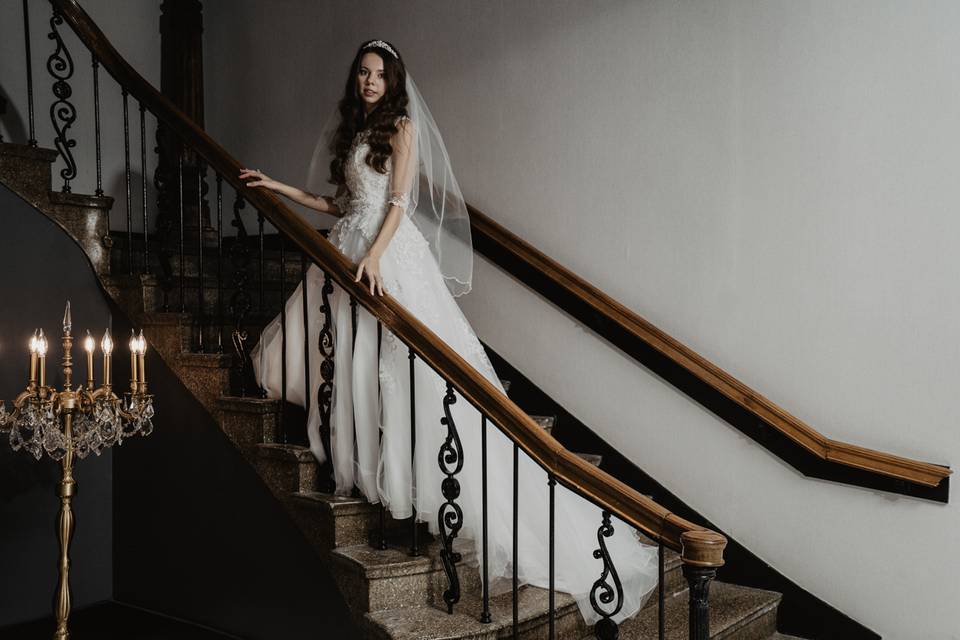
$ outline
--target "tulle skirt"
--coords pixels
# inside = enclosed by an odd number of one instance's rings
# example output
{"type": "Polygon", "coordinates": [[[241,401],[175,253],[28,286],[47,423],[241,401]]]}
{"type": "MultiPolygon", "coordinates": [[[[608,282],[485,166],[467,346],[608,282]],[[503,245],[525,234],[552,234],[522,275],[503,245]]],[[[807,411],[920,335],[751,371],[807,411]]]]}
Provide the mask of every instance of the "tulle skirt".
{"type": "MultiPolygon", "coordinates": [[[[409,349],[386,329],[378,331],[376,319],[358,305],[355,323],[348,294],[335,286],[331,301],[335,360],[331,417],[331,458],[337,493],[348,494],[357,486],[370,503],[381,503],[397,519],[414,514],[437,534],[439,509],[445,501],[440,486],[446,476],[438,463],[438,454],[449,432],[442,422],[447,383],[416,356],[411,382],[409,349]],[[415,385],[412,408],[410,384],[415,385]]],[[[449,409],[462,446],[462,469],[456,474],[461,490],[456,502],[464,513],[455,548],[471,563],[482,557],[482,503],[481,428],[487,431],[488,521],[488,565],[493,588],[512,577],[513,444],[491,421],[484,421],[476,409],[454,391],[449,409]]],[[[413,223],[404,218],[379,262],[386,290],[496,387],[503,388],[480,343],[449,290],[425,239],[413,223]]],[[[597,620],[588,595],[604,566],[594,555],[603,514],[599,508],[558,484],[555,491],[556,588],[574,596],[587,623],[597,620]]],[[[521,584],[549,587],[548,527],[549,490],[547,474],[521,451],[518,466],[518,576],[521,584]]],[[[642,544],[630,527],[613,517],[615,534],[605,541],[624,588],[624,604],[615,621],[635,614],[657,583],[657,548],[642,544]]],[[[308,333],[311,398],[307,429],[311,450],[321,463],[327,459],[319,433],[320,415],[317,399],[322,359],[318,348],[323,318],[320,311],[323,275],[315,265],[306,272],[307,302],[310,308],[308,333]]],[[[303,292],[299,287],[286,302],[287,401],[305,406],[303,292]]],[[[280,315],[265,330],[251,355],[258,380],[270,398],[280,398],[281,374],[280,315]]],[[[379,222],[357,212],[340,219],[331,231],[330,239],[349,260],[359,262],[373,242],[379,222]]]]}

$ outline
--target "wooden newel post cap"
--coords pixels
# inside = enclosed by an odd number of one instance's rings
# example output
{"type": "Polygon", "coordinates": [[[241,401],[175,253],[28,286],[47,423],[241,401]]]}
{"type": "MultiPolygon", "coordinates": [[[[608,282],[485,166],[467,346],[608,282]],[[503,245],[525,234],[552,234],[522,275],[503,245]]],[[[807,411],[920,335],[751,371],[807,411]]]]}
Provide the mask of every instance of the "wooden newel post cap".
{"type": "Polygon", "coordinates": [[[719,567],[724,564],[723,553],[728,541],[725,537],[715,532],[707,530],[698,530],[685,532],[681,534],[682,549],[681,558],[685,565],[701,567],[719,567]]]}

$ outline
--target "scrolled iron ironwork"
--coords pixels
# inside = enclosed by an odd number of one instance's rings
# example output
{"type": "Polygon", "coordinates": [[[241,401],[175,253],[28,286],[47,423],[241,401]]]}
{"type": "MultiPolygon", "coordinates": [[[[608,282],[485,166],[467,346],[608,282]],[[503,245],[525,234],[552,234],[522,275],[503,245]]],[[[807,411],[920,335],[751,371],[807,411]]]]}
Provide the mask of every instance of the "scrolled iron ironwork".
{"type": "Polygon", "coordinates": [[[589,596],[591,606],[602,618],[595,623],[594,631],[598,640],[616,640],[620,633],[617,625],[611,618],[621,610],[624,600],[623,587],[606,545],[605,539],[611,537],[615,531],[611,521],[611,513],[605,510],[602,513],[602,523],[598,530],[597,535],[599,548],[595,549],[593,553],[594,558],[602,560],[603,566],[600,578],[593,584],[589,596]]]}
{"type": "Polygon", "coordinates": [[[248,243],[248,235],[241,216],[241,211],[245,205],[244,201],[238,194],[233,205],[234,218],[231,223],[237,230],[236,236],[230,250],[230,258],[233,269],[233,283],[235,290],[231,296],[229,306],[233,322],[232,341],[237,358],[236,366],[238,375],[240,396],[246,396],[247,362],[248,358],[246,346],[249,337],[246,327],[246,318],[252,306],[252,298],[248,290],[250,254],[248,243]]]}
{"type": "Polygon", "coordinates": [[[71,151],[76,145],[76,140],[68,138],[67,131],[76,119],[77,115],[76,107],[68,100],[72,95],[72,89],[68,82],[74,71],[74,63],[57,28],[64,23],[63,16],[55,10],[50,20],[51,31],[47,37],[55,42],[56,48],[47,61],[47,69],[54,79],[52,89],[56,100],[50,106],[50,118],[56,135],[55,145],[66,166],[59,174],[64,180],[63,192],[68,194],[71,190],[69,182],[77,176],[77,167],[71,151]]]}
{"type": "Polygon", "coordinates": [[[441,424],[447,427],[447,435],[438,453],[438,463],[441,470],[447,477],[441,482],[441,491],[446,501],[438,509],[438,525],[442,546],[441,559],[448,581],[448,587],[443,594],[443,599],[447,606],[448,612],[452,614],[454,605],[460,600],[460,585],[456,565],[462,559],[461,555],[453,550],[453,543],[463,525],[463,513],[461,507],[454,501],[460,496],[460,485],[455,476],[463,469],[463,449],[450,408],[457,401],[452,386],[448,381],[443,402],[444,416],[441,420],[441,424]]]}
{"type": "Polygon", "coordinates": [[[318,338],[319,353],[321,358],[320,373],[321,379],[317,393],[317,399],[320,417],[320,427],[321,439],[326,452],[330,455],[330,436],[333,383],[335,366],[332,309],[330,302],[330,297],[333,292],[332,280],[324,273],[324,279],[321,291],[321,300],[320,311],[323,319],[318,338]]]}

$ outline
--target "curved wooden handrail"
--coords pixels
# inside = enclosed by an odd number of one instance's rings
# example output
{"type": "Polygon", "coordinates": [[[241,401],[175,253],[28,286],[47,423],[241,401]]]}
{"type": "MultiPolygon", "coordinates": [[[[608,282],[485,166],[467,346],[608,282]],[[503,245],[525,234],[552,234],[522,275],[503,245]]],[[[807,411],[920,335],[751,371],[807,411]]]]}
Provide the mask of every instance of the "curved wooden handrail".
{"type": "Polygon", "coordinates": [[[493,243],[545,279],[554,287],[559,287],[597,315],[658,352],[747,411],[771,426],[814,455],[825,460],[929,487],[935,487],[952,473],[950,468],[932,463],[922,462],[830,439],[720,368],[508,230],[474,207],[468,206],[474,235],[493,243]]]}
{"type": "Polygon", "coordinates": [[[362,284],[355,282],[353,265],[300,216],[283,204],[279,198],[267,190],[249,188],[237,178],[242,167],[238,162],[131,67],[75,0],[50,0],[80,40],[114,79],[216,171],[281,232],[287,236],[337,283],[459,391],[461,395],[484,413],[508,437],[560,483],[594,502],[652,538],[681,553],[686,564],[702,566],[720,566],[726,541],[723,536],[679,517],[627,485],[569,452],[515,404],[390,296],[372,296],[362,284]]]}

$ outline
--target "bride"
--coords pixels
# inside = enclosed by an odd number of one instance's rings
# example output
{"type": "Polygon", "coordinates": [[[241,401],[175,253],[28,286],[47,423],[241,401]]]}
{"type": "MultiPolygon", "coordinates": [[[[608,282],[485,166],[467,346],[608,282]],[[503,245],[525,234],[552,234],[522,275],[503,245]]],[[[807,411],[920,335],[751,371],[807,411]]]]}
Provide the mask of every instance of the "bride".
{"type": "MultiPolygon", "coordinates": [[[[372,295],[389,293],[501,391],[502,386],[481,345],[454,298],[471,289],[472,257],[469,217],[437,127],[395,47],[381,39],[362,43],[351,65],[333,129],[329,124],[314,154],[307,191],[274,180],[257,170],[244,169],[240,176],[250,187],[264,187],[310,208],[339,217],[328,238],[357,268],[356,281],[366,278],[372,295]],[[324,181],[337,186],[335,197],[316,195],[324,181]]],[[[437,457],[448,431],[441,423],[447,383],[418,358],[414,363],[414,407],[410,407],[410,364],[407,347],[386,329],[378,342],[377,320],[361,307],[353,324],[349,295],[337,286],[331,299],[335,362],[329,453],[320,439],[318,402],[311,402],[307,427],[311,450],[321,463],[330,455],[338,493],[350,493],[356,486],[371,503],[381,503],[397,519],[416,515],[436,534],[443,477],[437,457]],[[411,453],[411,409],[415,410],[414,445],[411,453]]],[[[599,508],[560,485],[556,489],[556,588],[574,596],[588,624],[600,618],[590,604],[590,591],[603,566],[593,555],[602,518],[599,508]]],[[[488,429],[488,562],[493,589],[513,577],[513,443],[491,424],[488,429]]],[[[522,454],[518,466],[518,581],[547,589],[549,582],[547,513],[549,497],[546,472],[522,454]]],[[[477,553],[464,555],[474,563],[481,557],[481,415],[460,397],[449,407],[463,446],[463,470],[458,474],[463,525],[456,542],[462,553],[467,544],[477,553]]],[[[624,604],[613,620],[619,621],[636,613],[656,584],[658,570],[655,548],[641,544],[629,526],[614,518],[616,532],[606,543],[624,588],[624,604]]],[[[287,400],[305,406],[303,297],[300,288],[286,301],[287,400]]],[[[265,330],[252,355],[256,377],[270,398],[280,398],[282,356],[280,315],[265,330]]],[[[315,265],[306,273],[307,299],[319,306],[323,276],[315,265]]],[[[319,345],[320,314],[314,313],[306,330],[310,345],[319,345]]],[[[309,358],[313,398],[320,384],[320,355],[309,358]]]]}

